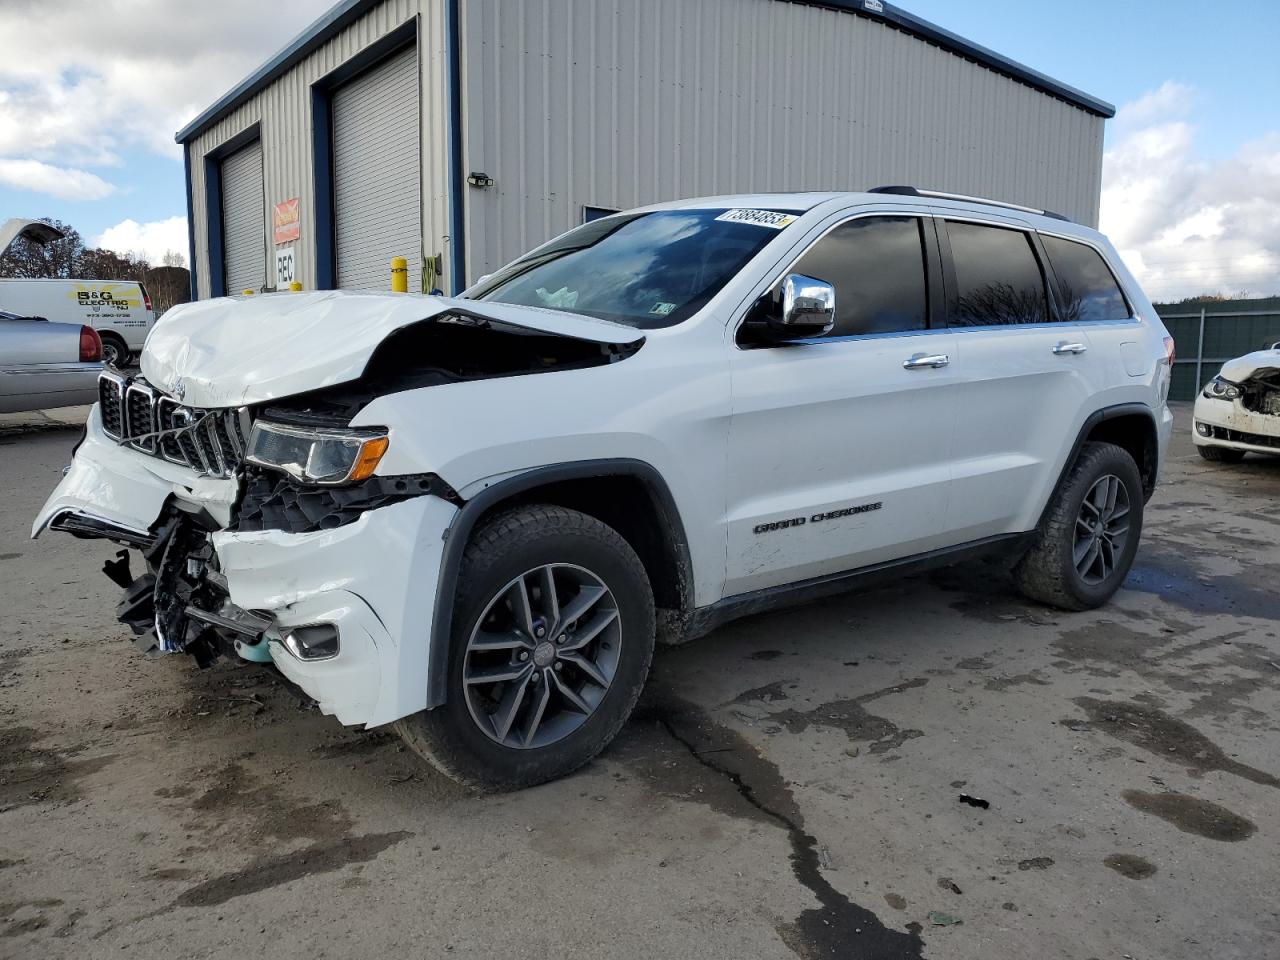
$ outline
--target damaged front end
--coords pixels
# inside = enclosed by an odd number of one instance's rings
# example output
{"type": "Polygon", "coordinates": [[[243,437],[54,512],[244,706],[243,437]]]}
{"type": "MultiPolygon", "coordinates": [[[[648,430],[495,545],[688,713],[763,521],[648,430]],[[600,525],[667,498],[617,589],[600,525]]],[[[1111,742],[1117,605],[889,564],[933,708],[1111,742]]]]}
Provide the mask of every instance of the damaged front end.
{"type": "Polygon", "coordinates": [[[104,565],[104,573],[125,592],[117,608],[117,617],[139,638],[135,644],[146,653],[189,653],[202,668],[223,656],[239,656],[250,661],[267,662],[271,660],[265,640],[272,618],[245,611],[231,602],[226,577],[219,571],[218,560],[210,535],[215,528],[207,516],[192,515],[171,505],[151,542],[138,546],[145,569],[136,579],[131,572],[129,550],[122,550],[104,565]]]}
{"type": "Polygon", "coordinates": [[[1220,372],[1203,389],[1196,401],[1194,416],[1194,439],[1200,447],[1219,447],[1243,452],[1280,453],[1280,350],[1268,349],[1247,355],[1225,363],[1220,372]]]}
{"type": "Polygon", "coordinates": [[[450,485],[420,460],[431,458],[412,427],[351,426],[360,411],[387,394],[608,364],[633,354],[644,338],[617,325],[502,305],[481,317],[465,301],[330,293],[202,302],[171,311],[154,327],[136,377],[106,371],[72,464],[34,522],[33,537],[48,529],[122,546],[103,570],[123,591],[117,614],[151,654],[185,652],[203,667],[225,656],[270,663],[343,723],[375,726],[428,707],[429,640],[446,534],[463,501],[450,485]],[[400,437],[396,473],[381,473],[378,464],[400,437]]]}

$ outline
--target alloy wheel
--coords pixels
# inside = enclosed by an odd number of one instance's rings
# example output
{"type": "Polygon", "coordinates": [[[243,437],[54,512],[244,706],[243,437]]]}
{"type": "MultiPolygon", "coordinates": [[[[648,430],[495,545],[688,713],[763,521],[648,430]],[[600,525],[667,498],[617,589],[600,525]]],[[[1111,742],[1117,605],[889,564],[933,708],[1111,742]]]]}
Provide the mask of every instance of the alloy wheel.
{"type": "Polygon", "coordinates": [[[1130,505],[1127,488],[1117,476],[1108,474],[1095,481],[1084,498],[1076,520],[1072,562],[1085,584],[1096,585],[1108,579],[1115,569],[1128,541],[1130,505]]]}
{"type": "Polygon", "coordinates": [[[592,715],[611,686],[621,654],[622,632],[617,602],[604,582],[591,571],[573,564],[549,564],[526,571],[498,590],[486,605],[470,635],[464,656],[462,677],[467,705],[472,719],[488,738],[506,747],[525,749],[547,746],[573,733],[592,715]]]}

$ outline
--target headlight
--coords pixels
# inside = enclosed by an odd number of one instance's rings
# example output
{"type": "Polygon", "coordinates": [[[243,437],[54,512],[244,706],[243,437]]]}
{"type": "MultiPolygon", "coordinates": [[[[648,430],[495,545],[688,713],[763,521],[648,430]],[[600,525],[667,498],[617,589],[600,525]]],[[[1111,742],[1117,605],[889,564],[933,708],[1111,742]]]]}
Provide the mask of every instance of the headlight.
{"type": "Polygon", "coordinates": [[[284,472],[304,482],[320,484],[334,484],[365,479],[372,475],[389,445],[387,431],[380,429],[338,429],[297,427],[258,420],[253,426],[246,456],[248,462],[284,472]]]}
{"type": "Polygon", "coordinates": [[[1203,391],[1203,396],[1210,399],[1233,400],[1239,398],[1241,394],[1239,387],[1219,376],[1215,376],[1205,387],[1203,391]]]}

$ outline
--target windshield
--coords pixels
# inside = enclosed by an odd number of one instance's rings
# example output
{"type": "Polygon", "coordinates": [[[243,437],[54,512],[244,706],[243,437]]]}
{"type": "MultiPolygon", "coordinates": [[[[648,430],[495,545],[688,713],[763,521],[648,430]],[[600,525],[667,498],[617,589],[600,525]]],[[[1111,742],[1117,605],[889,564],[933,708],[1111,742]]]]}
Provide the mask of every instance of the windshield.
{"type": "Polygon", "coordinates": [[[608,217],[582,225],[486,279],[469,295],[473,299],[556,309],[646,328],[675,325],[693,314],[721,289],[760,249],[800,215],[794,211],[720,210],[673,210],[608,217]]]}

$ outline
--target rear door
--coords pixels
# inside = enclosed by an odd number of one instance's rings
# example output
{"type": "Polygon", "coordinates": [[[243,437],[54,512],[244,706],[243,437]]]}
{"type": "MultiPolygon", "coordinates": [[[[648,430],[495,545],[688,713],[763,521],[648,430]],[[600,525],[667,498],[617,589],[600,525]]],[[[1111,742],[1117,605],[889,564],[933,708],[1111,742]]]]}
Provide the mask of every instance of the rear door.
{"type": "Polygon", "coordinates": [[[949,363],[956,336],[938,325],[942,314],[941,279],[933,221],[928,215],[874,214],[837,222],[783,273],[799,273],[832,283],[836,291],[837,322],[828,336],[783,344],[752,342],[740,331],[732,356],[732,412],[727,473],[727,596],[827,575],[927,551],[949,542],[946,526],[950,452],[956,414],[957,378],[949,363]],[[910,362],[928,357],[938,358],[934,363],[910,362]]]}
{"type": "Polygon", "coordinates": [[[957,533],[964,542],[1031,528],[1060,467],[1063,451],[1071,444],[1083,410],[1098,389],[1088,341],[1082,326],[1064,317],[1053,293],[1043,249],[1027,224],[1008,218],[966,218],[938,219],[947,289],[948,324],[956,336],[955,363],[959,417],[956,422],[952,512],[957,533]]]}

